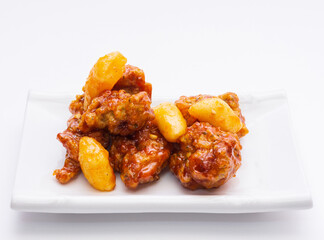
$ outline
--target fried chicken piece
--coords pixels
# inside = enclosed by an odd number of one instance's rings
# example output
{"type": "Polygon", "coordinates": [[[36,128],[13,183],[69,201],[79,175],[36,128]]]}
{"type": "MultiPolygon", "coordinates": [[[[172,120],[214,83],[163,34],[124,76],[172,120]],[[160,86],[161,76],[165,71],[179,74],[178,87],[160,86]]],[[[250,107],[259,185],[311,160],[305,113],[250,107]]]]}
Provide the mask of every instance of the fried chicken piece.
{"type": "Polygon", "coordinates": [[[75,100],[72,101],[69,107],[70,112],[73,114],[83,114],[84,110],[84,94],[80,95],[77,95],[75,100]]]}
{"type": "Polygon", "coordinates": [[[167,161],[170,155],[171,146],[160,133],[156,125],[150,121],[139,131],[130,136],[114,136],[110,150],[110,161],[116,171],[121,172],[121,178],[127,187],[132,188],[136,188],[139,184],[151,182],[159,179],[159,174],[163,168],[167,165],[167,161]]]}
{"type": "Polygon", "coordinates": [[[147,82],[146,81],[144,91],[148,93],[148,95],[150,98],[151,100],[152,96],[152,84],[147,82]]]}
{"type": "Polygon", "coordinates": [[[57,134],[57,138],[62,144],[65,149],[66,147],[67,152],[66,154],[67,158],[70,158],[74,160],[74,161],[78,161],[78,153],[79,149],[78,145],[79,141],[83,134],[71,132],[69,129],[67,129],[61,133],[57,134]]]}
{"type": "Polygon", "coordinates": [[[57,134],[57,138],[63,145],[67,150],[67,157],[73,159],[74,161],[78,161],[78,153],[79,151],[78,146],[80,138],[86,135],[87,136],[95,138],[98,141],[105,147],[108,147],[109,141],[109,135],[106,131],[102,130],[93,130],[88,132],[84,132],[80,131],[79,126],[82,120],[83,108],[84,95],[77,95],[75,100],[72,101],[69,108],[71,113],[74,114],[70,118],[67,123],[67,129],[61,133],[57,134]]]}
{"type": "Polygon", "coordinates": [[[74,177],[75,177],[80,170],[80,165],[78,160],[79,150],[79,142],[82,136],[86,136],[93,137],[98,141],[106,148],[108,147],[110,140],[109,134],[104,130],[96,130],[85,134],[79,130],[79,125],[81,121],[84,110],[83,109],[84,95],[77,95],[75,100],[72,101],[69,108],[70,112],[73,114],[67,123],[67,129],[61,133],[57,134],[57,139],[61,142],[66,149],[66,157],[64,165],[62,169],[56,169],[52,175],[56,175],[57,180],[61,183],[66,183],[70,181],[74,177]]]}
{"type": "Polygon", "coordinates": [[[72,159],[67,156],[69,155],[66,155],[66,157],[64,165],[62,169],[58,169],[54,170],[53,175],[55,175],[57,180],[62,184],[66,184],[67,183],[79,173],[81,169],[80,166],[79,162],[72,159]]]}
{"type": "Polygon", "coordinates": [[[142,92],[132,95],[123,90],[115,91],[106,90],[101,96],[93,99],[86,112],[82,115],[82,119],[79,128],[83,133],[93,129],[107,129],[111,134],[122,135],[124,136],[132,134],[136,131],[140,130],[148,121],[154,119],[154,113],[150,106],[151,105],[151,101],[146,92],[142,92]]]}
{"type": "Polygon", "coordinates": [[[137,67],[130,65],[126,65],[125,67],[125,71],[122,76],[114,86],[112,90],[125,90],[127,93],[134,94],[138,93],[142,91],[146,91],[149,97],[150,98],[151,98],[152,90],[152,86],[150,83],[146,83],[145,81],[145,77],[144,72],[143,70],[137,67]]]}
{"type": "MultiPolygon", "coordinates": [[[[176,106],[178,107],[186,121],[187,121],[187,125],[190,126],[197,121],[197,119],[189,114],[188,109],[194,104],[202,100],[215,97],[216,96],[208,95],[196,95],[198,96],[185,97],[187,96],[182,96],[177,100],[175,102],[176,106]]],[[[247,128],[245,123],[245,119],[242,114],[239,105],[239,99],[236,93],[229,92],[218,96],[221,99],[226,102],[240,119],[243,124],[243,125],[242,129],[236,134],[240,137],[244,136],[249,132],[247,128]]]]}
{"type": "Polygon", "coordinates": [[[221,186],[234,176],[241,164],[241,146],[237,135],[229,132],[225,132],[205,122],[197,122],[188,128],[187,133],[181,137],[178,141],[180,145],[180,149],[171,156],[169,167],[174,174],[180,181],[184,187],[194,190],[198,188],[213,188],[221,186]]]}

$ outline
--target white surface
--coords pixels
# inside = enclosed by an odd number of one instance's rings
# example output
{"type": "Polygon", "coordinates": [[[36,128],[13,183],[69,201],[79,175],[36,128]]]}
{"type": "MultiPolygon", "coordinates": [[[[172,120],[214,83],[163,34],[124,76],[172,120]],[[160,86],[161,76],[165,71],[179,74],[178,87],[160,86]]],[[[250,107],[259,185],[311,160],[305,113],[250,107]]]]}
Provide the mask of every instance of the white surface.
{"type": "MultiPolygon", "coordinates": [[[[254,94],[248,94],[240,96],[242,109],[250,132],[242,141],[243,148],[242,155],[242,166],[237,173],[237,177],[231,180],[219,189],[191,191],[183,188],[178,180],[166,169],[161,175],[161,179],[151,184],[144,185],[135,191],[129,191],[117,175],[116,188],[111,192],[99,192],[90,187],[83,175],[66,185],[59,184],[51,173],[55,169],[63,167],[65,157],[65,150],[56,140],[54,136],[64,128],[69,115],[68,107],[74,96],[70,95],[39,93],[31,92],[28,97],[22,140],[12,200],[12,207],[17,210],[32,212],[74,213],[130,213],[153,212],[241,213],[267,212],[310,208],[312,204],[310,193],[301,168],[294,144],[291,129],[291,121],[288,104],[284,92],[270,92],[254,94]]],[[[173,102],[172,98],[153,98],[153,107],[164,101],[173,102]]]]}
{"type": "Polygon", "coordinates": [[[102,239],[156,239],[160,238],[215,239],[323,239],[324,205],[323,176],[323,108],[324,50],[323,1],[204,1],[200,2],[178,1],[145,2],[141,1],[130,3],[119,1],[56,1],[0,1],[0,66],[2,90],[0,95],[1,147],[0,190],[0,230],[2,239],[87,239],[91,238],[102,239]],[[117,214],[87,215],[18,213],[9,208],[17,159],[25,105],[28,89],[59,92],[80,92],[83,83],[92,65],[98,57],[111,50],[119,50],[127,56],[130,63],[143,68],[149,81],[153,83],[155,96],[233,91],[244,92],[283,89],[287,91],[298,147],[314,201],[314,206],[311,210],[263,214],[117,214]]]}

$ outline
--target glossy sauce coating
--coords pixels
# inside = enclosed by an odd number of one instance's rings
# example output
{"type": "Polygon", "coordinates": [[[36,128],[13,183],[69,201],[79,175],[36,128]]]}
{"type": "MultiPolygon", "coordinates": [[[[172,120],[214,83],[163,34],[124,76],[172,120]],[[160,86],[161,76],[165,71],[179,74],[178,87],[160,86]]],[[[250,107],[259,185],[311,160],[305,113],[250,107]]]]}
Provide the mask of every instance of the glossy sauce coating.
{"type": "Polygon", "coordinates": [[[75,177],[80,170],[80,165],[78,160],[79,152],[79,142],[81,138],[86,135],[95,139],[100,142],[103,146],[107,148],[110,141],[108,132],[101,130],[96,130],[89,132],[86,134],[79,130],[79,125],[83,112],[83,103],[84,99],[83,95],[77,95],[75,100],[72,101],[69,108],[71,113],[74,114],[70,118],[67,123],[67,129],[61,133],[57,134],[57,139],[61,142],[66,149],[65,163],[62,169],[56,169],[53,174],[57,179],[61,183],[66,183],[70,181],[74,177],[75,177]]]}
{"type": "Polygon", "coordinates": [[[195,122],[192,126],[187,128],[187,133],[179,138],[180,149],[171,156],[169,168],[180,181],[183,186],[192,190],[199,188],[213,188],[221,186],[234,176],[241,164],[241,146],[237,135],[229,132],[222,131],[218,128],[214,127],[208,123],[202,122],[195,122]]]}
{"type": "Polygon", "coordinates": [[[139,184],[151,182],[159,179],[159,174],[163,168],[167,165],[167,161],[170,155],[171,146],[160,133],[156,125],[152,122],[148,122],[141,130],[130,136],[125,137],[121,136],[115,136],[112,140],[112,145],[110,149],[110,160],[115,170],[121,173],[121,178],[127,187],[136,188],[139,184]]]}
{"type": "Polygon", "coordinates": [[[130,65],[126,65],[125,67],[125,71],[123,75],[114,86],[112,90],[125,90],[127,93],[134,94],[144,91],[148,94],[149,98],[151,98],[152,90],[152,86],[150,83],[146,83],[145,80],[145,75],[143,70],[137,67],[130,65]]]}
{"type": "MultiPolygon", "coordinates": [[[[163,168],[169,164],[171,170],[185,187],[190,189],[219,187],[233,177],[241,164],[241,146],[238,137],[242,137],[248,133],[243,115],[239,106],[239,99],[235,93],[226,93],[217,97],[225,101],[235,113],[234,117],[238,116],[243,124],[242,128],[235,134],[223,131],[205,122],[200,122],[189,114],[188,109],[194,104],[206,98],[215,98],[210,95],[200,95],[189,97],[182,96],[175,103],[183,116],[187,125],[179,136],[168,140],[172,142],[177,140],[177,143],[169,143],[160,132],[151,105],[152,85],[146,82],[143,70],[131,65],[126,65],[126,60],[120,53],[116,52],[99,59],[91,71],[84,88],[85,94],[76,96],[76,99],[71,102],[69,109],[72,114],[67,123],[67,129],[57,135],[57,139],[61,142],[66,149],[65,163],[62,169],[55,169],[54,174],[60,183],[67,183],[81,171],[79,159],[79,143],[81,138],[85,136],[95,139],[108,151],[111,166],[120,173],[121,179],[128,188],[136,188],[140,184],[151,182],[159,179],[159,175],[163,168]]],[[[90,157],[94,160],[97,156],[90,157]]],[[[167,111],[161,115],[167,115],[167,111]]]]}
{"type": "Polygon", "coordinates": [[[129,135],[141,129],[145,125],[147,121],[154,119],[153,111],[150,106],[151,105],[151,101],[146,92],[141,92],[131,95],[123,90],[115,91],[111,91],[107,90],[100,96],[94,99],[93,99],[86,112],[83,114],[80,126],[80,130],[84,132],[88,131],[88,129],[107,129],[111,134],[118,135],[129,135]]]}

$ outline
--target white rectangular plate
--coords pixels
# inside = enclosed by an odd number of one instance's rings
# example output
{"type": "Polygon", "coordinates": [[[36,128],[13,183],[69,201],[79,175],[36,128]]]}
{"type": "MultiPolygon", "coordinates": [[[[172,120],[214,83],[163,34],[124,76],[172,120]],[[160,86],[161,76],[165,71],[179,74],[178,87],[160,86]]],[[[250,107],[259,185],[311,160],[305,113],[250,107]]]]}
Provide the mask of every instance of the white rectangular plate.
{"type": "MultiPolygon", "coordinates": [[[[250,133],[242,139],[242,167],[237,171],[237,176],[218,189],[190,191],[182,187],[179,181],[167,169],[162,173],[159,181],[144,185],[136,190],[128,190],[117,175],[116,189],[111,192],[99,192],[92,188],[81,173],[76,179],[65,185],[60,185],[52,174],[54,169],[63,167],[65,150],[56,139],[57,133],[64,130],[69,116],[68,107],[74,96],[61,94],[50,94],[31,92],[28,98],[20,152],[11,204],[13,209],[32,212],[75,213],[120,213],[143,212],[186,212],[231,213],[264,212],[310,208],[313,204],[297,155],[292,134],[289,110],[286,97],[283,92],[240,95],[242,111],[245,116],[250,133]]],[[[153,102],[153,106],[165,100],[171,101],[175,99],[160,98],[153,102]]]]}

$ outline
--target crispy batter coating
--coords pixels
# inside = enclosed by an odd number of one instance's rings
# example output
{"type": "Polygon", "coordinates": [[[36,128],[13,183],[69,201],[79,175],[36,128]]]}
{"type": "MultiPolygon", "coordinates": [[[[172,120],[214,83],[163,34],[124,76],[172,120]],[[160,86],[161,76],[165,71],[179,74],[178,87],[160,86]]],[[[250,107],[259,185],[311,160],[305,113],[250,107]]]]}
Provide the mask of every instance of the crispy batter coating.
{"type": "Polygon", "coordinates": [[[74,161],[78,161],[78,145],[79,141],[82,136],[81,134],[72,132],[67,129],[61,133],[57,134],[57,138],[62,144],[67,151],[66,155],[68,159],[69,158],[73,159],[74,161]]]}
{"type": "Polygon", "coordinates": [[[63,168],[54,170],[53,175],[55,175],[57,180],[62,184],[68,183],[68,182],[78,174],[80,170],[80,166],[79,162],[74,160],[66,156],[65,162],[63,168]]]}
{"type": "Polygon", "coordinates": [[[82,136],[87,136],[92,137],[99,141],[106,149],[109,144],[109,136],[108,131],[114,134],[126,135],[131,134],[140,129],[146,124],[146,122],[154,118],[154,114],[150,106],[151,102],[146,92],[142,92],[132,95],[122,90],[119,91],[106,91],[98,97],[94,98],[86,111],[84,111],[84,95],[78,95],[75,100],[72,101],[69,108],[71,113],[73,114],[69,120],[67,129],[63,132],[57,135],[58,140],[63,144],[67,151],[65,163],[62,169],[58,169],[53,172],[59,182],[66,183],[70,181],[80,170],[80,166],[78,161],[79,149],[79,142],[82,136]]]}
{"type": "MultiPolygon", "coordinates": [[[[176,106],[178,107],[186,121],[187,121],[187,125],[190,126],[197,121],[197,119],[189,114],[188,109],[194,104],[202,100],[215,97],[216,96],[208,95],[196,95],[198,96],[185,97],[187,96],[182,96],[177,100],[175,102],[176,106]]],[[[245,119],[242,114],[239,105],[239,99],[236,93],[229,92],[218,96],[221,99],[226,102],[240,119],[243,124],[243,125],[242,129],[236,134],[240,137],[244,136],[249,132],[247,128],[245,123],[245,119]]]]}
{"type": "Polygon", "coordinates": [[[83,114],[84,110],[84,94],[80,95],[77,95],[75,100],[72,101],[69,107],[70,112],[73,114],[83,114]]]}
{"type": "Polygon", "coordinates": [[[147,92],[149,97],[151,98],[152,90],[152,86],[150,83],[146,83],[145,80],[145,75],[143,70],[137,67],[130,65],[126,65],[125,67],[125,71],[122,76],[114,86],[112,90],[125,90],[127,93],[134,94],[138,93],[142,91],[146,91],[147,92]]]}
{"type": "Polygon", "coordinates": [[[106,148],[108,147],[110,140],[109,134],[104,130],[96,130],[86,133],[86,134],[79,130],[79,126],[82,116],[84,110],[83,109],[84,95],[77,95],[75,100],[72,101],[69,108],[71,113],[73,114],[67,123],[67,129],[61,133],[57,134],[57,139],[61,142],[66,149],[66,157],[64,165],[62,169],[56,169],[52,175],[56,175],[57,180],[61,183],[66,183],[70,181],[80,170],[80,165],[78,160],[79,150],[79,141],[84,135],[95,138],[98,141],[106,148]]]}
{"type": "Polygon", "coordinates": [[[188,127],[187,133],[179,138],[180,149],[175,153],[171,157],[169,166],[171,170],[180,181],[183,186],[192,190],[199,188],[213,188],[221,186],[234,176],[241,164],[241,153],[240,155],[241,146],[237,135],[229,132],[225,132],[205,122],[196,122],[190,127],[188,127]]]}
{"type": "Polygon", "coordinates": [[[150,98],[151,100],[152,94],[152,84],[147,82],[145,83],[145,87],[144,91],[148,93],[148,95],[150,98]]]}
{"type": "Polygon", "coordinates": [[[115,170],[121,173],[121,178],[127,187],[132,188],[136,188],[139,184],[151,182],[159,179],[159,174],[163,168],[167,165],[167,161],[170,155],[171,146],[160,133],[156,125],[152,122],[148,122],[146,126],[131,136],[113,136],[112,145],[110,149],[110,160],[115,170]]]}
{"type": "Polygon", "coordinates": [[[106,90],[101,96],[93,99],[86,112],[82,116],[82,120],[80,125],[80,129],[83,133],[93,129],[107,129],[112,134],[124,135],[129,135],[139,130],[150,120],[154,119],[154,113],[150,106],[151,105],[151,101],[146,92],[141,92],[131,95],[123,90],[115,91],[106,90]]]}
{"type": "MultiPolygon", "coordinates": [[[[205,122],[200,122],[188,113],[188,109],[194,104],[204,99],[216,97],[209,95],[200,95],[189,97],[182,96],[175,103],[181,112],[187,123],[186,133],[179,138],[176,143],[169,143],[159,131],[151,105],[152,85],[146,82],[143,70],[131,65],[125,65],[126,60],[121,54],[122,60],[114,65],[106,61],[106,56],[96,63],[90,74],[84,90],[85,94],[76,96],[76,99],[71,102],[69,109],[72,114],[67,123],[67,129],[57,135],[57,139],[61,142],[66,149],[66,159],[62,169],[56,169],[53,173],[60,183],[67,183],[80,172],[79,151],[79,142],[82,137],[86,136],[96,139],[105,149],[109,150],[109,161],[114,170],[120,172],[121,179],[128,188],[137,188],[139,184],[147,183],[158,180],[160,172],[169,164],[170,169],[184,187],[194,190],[200,188],[213,188],[221,186],[234,176],[241,164],[241,147],[239,139],[248,133],[245,123],[245,119],[242,115],[238,96],[231,92],[218,96],[227,103],[243,123],[242,129],[236,134],[224,131],[205,122]],[[118,75],[112,70],[118,66],[118,75]]],[[[80,155],[82,159],[82,146],[80,155]]]]}

